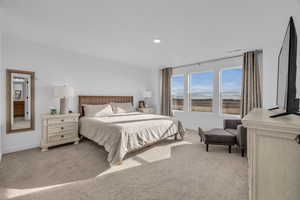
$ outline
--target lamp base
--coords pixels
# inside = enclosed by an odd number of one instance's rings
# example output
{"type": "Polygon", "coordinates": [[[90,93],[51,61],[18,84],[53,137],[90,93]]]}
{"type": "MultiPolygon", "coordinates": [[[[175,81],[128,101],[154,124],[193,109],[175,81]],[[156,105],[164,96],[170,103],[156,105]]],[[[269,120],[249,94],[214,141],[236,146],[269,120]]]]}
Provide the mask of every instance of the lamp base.
{"type": "Polygon", "coordinates": [[[65,98],[61,98],[60,101],[60,114],[67,114],[68,112],[67,99],[65,98]]]}
{"type": "Polygon", "coordinates": [[[152,104],[151,100],[152,99],[148,97],[144,97],[145,107],[151,107],[151,102],[152,104]]]}

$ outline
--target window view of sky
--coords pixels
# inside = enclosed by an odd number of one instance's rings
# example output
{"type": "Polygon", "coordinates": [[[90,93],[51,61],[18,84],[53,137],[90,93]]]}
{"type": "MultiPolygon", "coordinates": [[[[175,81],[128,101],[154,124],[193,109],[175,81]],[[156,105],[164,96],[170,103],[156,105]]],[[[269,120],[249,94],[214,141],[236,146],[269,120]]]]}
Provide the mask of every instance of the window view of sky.
{"type": "Polygon", "coordinates": [[[222,98],[231,99],[239,99],[241,94],[242,78],[242,68],[237,68],[235,69],[230,69],[222,71],[221,78],[221,90],[222,98]]]}
{"type": "MultiPolygon", "coordinates": [[[[241,68],[223,70],[221,73],[221,92],[222,98],[226,98],[235,99],[240,98],[242,81],[242,70],[241,68]]],[[[190,90],[192,98],[195,99],[211,98],[213,93],[213,89],[214,73],[212,72],[207,72],[205,73],[199,73],[191,74],[190,90]]],[[[184,90],[184,78],[183,74],[178,76],[172,76],[172,96],[178,98],[183,98],[184,90]]]]}
{"type": "Polygon", "coordinates": [[[180,76],[173,76],[172,79],[172,87],[171,94],[173,98],[176,98],[183,99],[184,93],[184,76],[182,75],[178,75],[180,76]]]}
{"type": "Polygon", "coordinates": [[[204,73],[195,73],[191,75],[190,90],[192,99],[203,99],[212,98],[213,94],[213,89],[214,73],[212,72],[206,72],[204,73]]]}

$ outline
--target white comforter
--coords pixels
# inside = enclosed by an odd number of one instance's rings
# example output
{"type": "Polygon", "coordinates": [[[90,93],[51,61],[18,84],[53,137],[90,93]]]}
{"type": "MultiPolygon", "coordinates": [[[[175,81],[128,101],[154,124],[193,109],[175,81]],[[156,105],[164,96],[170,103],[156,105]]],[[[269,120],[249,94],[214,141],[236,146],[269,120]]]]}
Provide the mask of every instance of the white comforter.
{"type": "Polygon", "coordinates": [[[184,130],[179,120],[164,116],[134,112],[133,113],[117,114],[107,117],[82,117],[80,120],[80,134],[94,141],[100,145],[104,146],[109,153],[107,159],[111,165],[122,161],[125,155],[132,150],[138,149],[147,145],[174,135],[178,133],[183,138],[184,130]]]}

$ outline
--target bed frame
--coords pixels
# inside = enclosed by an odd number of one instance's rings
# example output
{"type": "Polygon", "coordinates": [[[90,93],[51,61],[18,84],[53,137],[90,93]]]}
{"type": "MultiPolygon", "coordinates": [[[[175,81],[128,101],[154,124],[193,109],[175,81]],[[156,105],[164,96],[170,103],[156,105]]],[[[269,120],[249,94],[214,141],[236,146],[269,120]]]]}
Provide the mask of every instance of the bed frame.
{"type": "Polygon", "coordinates": [[[79,96],[79,109],[80,117],[84,116],[84,112],[83,107],[82,105],[87,104],[99,105],[100,104],[119,103],[131,103],[133,106],[133,96],[79,96]]]}

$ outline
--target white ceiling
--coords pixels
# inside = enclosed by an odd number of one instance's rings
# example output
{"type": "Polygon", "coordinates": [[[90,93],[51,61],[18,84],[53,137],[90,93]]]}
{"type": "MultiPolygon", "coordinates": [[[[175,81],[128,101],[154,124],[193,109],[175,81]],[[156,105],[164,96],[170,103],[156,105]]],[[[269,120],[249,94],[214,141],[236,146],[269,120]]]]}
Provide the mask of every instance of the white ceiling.
{"type": "Polygon", "coordinates": [[[42,0],[0,0],[2,11],[5,17],[4,32],[29,40],[46,45],[60,48],[98,57],[145,67],[159,67],[163,65],[181,65],[229,55],[228,51],[236,49],[253,49],[271,46],[279,47],[290,15],[296,15],[300,10],[300,0],[184,0],[121,0],[117,1],[111,0],[42,0]],[[161,44],[152,44],[154,37],[162,40],[161,44]]]}

